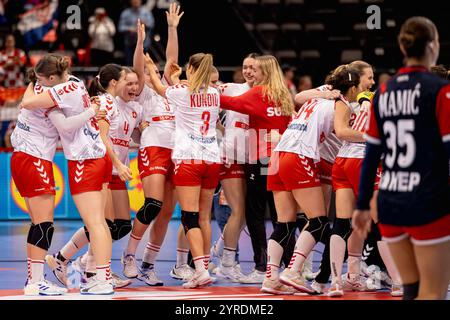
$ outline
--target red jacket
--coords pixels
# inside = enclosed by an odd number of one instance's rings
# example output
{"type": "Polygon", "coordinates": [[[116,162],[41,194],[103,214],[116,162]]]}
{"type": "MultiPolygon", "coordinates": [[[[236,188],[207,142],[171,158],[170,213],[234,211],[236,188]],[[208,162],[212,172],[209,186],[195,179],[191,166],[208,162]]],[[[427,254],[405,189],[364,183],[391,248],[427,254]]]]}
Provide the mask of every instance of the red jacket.
{"type": "Polygon", "coordinates": [[[255,160],[270,157],[272,151],[277,144],[267,141],[267,134],[272,130],[277,130],[280,135],[284,133],[291,118],[290,116],[283,116],[279,107],[268,101],[262,94],[262,86],[255,86],[242,95],[233,97],[221,95],[221,108],[249,115],[249,157],[250,163],[255,163],[255,160]]]}

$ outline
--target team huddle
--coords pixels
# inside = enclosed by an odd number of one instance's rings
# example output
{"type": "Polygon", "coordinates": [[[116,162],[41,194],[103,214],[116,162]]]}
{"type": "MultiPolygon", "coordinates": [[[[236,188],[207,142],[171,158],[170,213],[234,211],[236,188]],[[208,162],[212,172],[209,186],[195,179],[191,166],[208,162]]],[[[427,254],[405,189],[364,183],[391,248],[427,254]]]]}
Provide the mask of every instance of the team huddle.
{"type": "Polygon", "coordinates": [[[219,275],[234,282],[261,283],[261,291],[269,294],[290,295],[297,292],[342,297],[345,290],[362,291],[373,290],[362,276],[361,257],[367,233],[375,233],[377,248],[393,296],[402,296],[406,299],[423,298],[444,298],[450,278],[450,191],[449,186],[450,122],[450,85],[427,70],[436,63],[439,50],[437,30],[429,19],[415,17],[406,21],[399,36],[399,44],[408,62],[394,78],[374,92],[373,68],[368,62],[357,61],[334,68],[320,87],[302,92],[293,98],[286,85],[277,59],[269,55],[250,54],[243,60],[242,71],[246,83],[213,84],[213,55],[201,53],[191,55],[186,66],[186,79],[180,79],[182,70],[178,63],[178,44],[177,27],[183,14],[177,4],[171,4],[167,17],[168,37],[163,76],[148,54],[144,54],[145,27],[138,21],[136,46],[132,68],[111,64],[103,65],[87,90],[83,82],[69,73],[69,63],[64,57],[53,54],[45,55],[30,72],[30,83],[21,102],[18,123],[11,137],[14,151],[11,161],[12,176],[19,192],[25,199],[32,223],[27,238],[28,275],[24,295],[61,295],[67,292],[68,282],[67,269],[69,262],[81,275],[80,294],[113,294],[115,288],[126,287],[134,277],[151,286],[162,286],[154,268],[176,201],[181,207],[181,218],[177,246],[177,261],[170,276],[184,281],[183,287],[189,289],[211,285],[211,210],[214,192],[220,181],[231,212],[221,237],[219,275]],[[52,164],[59,139],[67,160],[70,191],[84,224],[57,253],[47,255],[52,240],[55,187],[52,164]],[[132,222],[126,181],[132,179],[129,157],[131,139],[139,145],[138,167],[146,199],[132,222]],[[246,224],[252,240],[255,268],[249,276],[241,273],[238,256],[239,237],[246,224]],[[311,283],[303,275],[304,264],[319,241],[325,245],[319,272],[311,283]],[[110,270],[113,241],[129,237],[122,256],[124,280],[110,270]],[[267,242],[264,223],[266,200],[271,208],[274,230],[267,242]],[[139,243],[149,227],[149,238],[139,268],[135,256],[139,243]],[[57,286],[44,278],[45,261],[64,287],[57,286]],[[333,191],[335,193],[336,217],[331,221],[328,214],[333,191]],[[89,250],[75,260],[70,260],[87,244],[89,250]],[[347,258],[348,272],[343,276],[343,265],[347,258]],[[226,114],[225,124],[220,123],[220,113],[226,114]],[[187,261],[191,252],[194,268],[187,261]],[[297,228],[301,234],[295,241],[297,228]]]}

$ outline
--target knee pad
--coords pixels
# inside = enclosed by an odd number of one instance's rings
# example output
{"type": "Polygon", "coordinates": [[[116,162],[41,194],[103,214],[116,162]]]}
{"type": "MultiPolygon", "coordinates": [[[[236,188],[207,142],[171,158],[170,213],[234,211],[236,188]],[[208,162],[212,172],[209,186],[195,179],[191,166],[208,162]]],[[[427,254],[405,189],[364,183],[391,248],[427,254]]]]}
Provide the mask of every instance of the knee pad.
{"type": "Polygon", "coordinates": [[[158,215],[161,210],[161,209],[163,202],[152,198],[145,198],[145,202],[144,204],[139,210],[136,215],[136,217],[138,221],[145,225],[149,225],[152,221],[158,215]]]}
{"type": "Polygon", "coordinates": [[[331,233],[330,225],[328,217],[324,216],[320,216],[320,217],[313,218],[309,220],[309,223],[305,230],[309,232],[313,237],[316,242],[322,242],[326,243],[329,239],[329,237],[331,233]]]}
{"type": "Polygon", "coordinates": [[[131,232],[132,228],[131,220],[117,219],[115,219],[114,222],[115,227],[112,233],[112,239],[115,240],[119,240],[124,237],[129,233],[131,232]]]}
{"type": "Polygon", "coordinates": [[[347,241],[351,234],[352,233],[351,220],[350,218],[346,219],[336,218],[333,226],[332,233],[333,235],[337,235],[346,241],[347,241]]]}
{"type": "Polygon", "coordinates": [[[27,239],[27,243],[32,243],[31,241],[33,233],[35,226],[33,223],[31,223],[28,234],[27,239]]]}
{"type": "Polygon", "coordinates": [[[411,284],[404,284],[403,287],[404,294],[403,295],[403,300],[413,300],[418,296],[419,288],[419,281],[416,282],[411,284]]]}
{"type": "Polygon", "coordinates": [[[199,221],[199,212],[191,212],[182,210],[181,213],[181,220],[186,235],[190,229],[199,228],[200,228],[199,221]]]}
{"type": "Polygon", "coordinates": [[[308,219],[305,213],[297,213],[296,223],[298,228],[300,232],[303,231],[304,228],[307,224],[309,220],[308,219]]]}
{"type": "Polygon", "coordinates": [[[114,231],[115,227],[114,222],[112,220],[106,219],[105,220],[106,222],[111,234],[112,235],[114,231]]]}
{"type": "Polygon", "coordinates": [[[296,222],[277,222],[275,225],[274,230],[270,238],[278,243],[279,243],[284,249],[287,244],[294,233],[294,232],[296,228],[297,227],[296,222]]]}
{"type": "Polygon", "coordinates": [[[89,232],[86,226],[82,227],[84,228],[85,234],[88,240],[89,241],[90,241],[90,237],[89,232]]]}
{"type": "Polygon", "coordinates": [[[42,222],[42,223],[34,225],[31,235],[29,234],[27,241],[30,244],[38,247],[47,251],[49,248],[51,244],[52,239],[54,230],[53,222],[42,222]]]}

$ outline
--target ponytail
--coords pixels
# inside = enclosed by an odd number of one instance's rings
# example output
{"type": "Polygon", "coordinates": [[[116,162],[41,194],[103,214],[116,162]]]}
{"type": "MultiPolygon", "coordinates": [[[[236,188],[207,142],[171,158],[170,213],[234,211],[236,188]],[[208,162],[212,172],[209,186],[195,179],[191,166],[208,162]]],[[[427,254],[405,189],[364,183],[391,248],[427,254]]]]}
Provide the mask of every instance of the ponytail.
{"type": "Polygon", "coordinates": [[[192,93],[199,93],[201,88],[204,87],[205,89],[204,94],[206,94],[208,86],[210,85],[211,76],[213,64],[213,56],[210,54],[198,53],[191,56],[188,64],[193,70],[193,74],[191,75],[191,79],[189,79],[189,91],[192,93]]]}

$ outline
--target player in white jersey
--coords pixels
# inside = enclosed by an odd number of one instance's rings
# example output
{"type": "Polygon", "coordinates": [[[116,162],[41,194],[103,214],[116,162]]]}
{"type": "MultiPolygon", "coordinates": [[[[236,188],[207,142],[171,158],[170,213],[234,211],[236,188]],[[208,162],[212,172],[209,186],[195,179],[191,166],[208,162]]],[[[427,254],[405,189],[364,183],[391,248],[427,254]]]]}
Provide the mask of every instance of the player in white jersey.
{"type": "MultiPolygon", "coordinates": [[[[27,240],[27,258],[28,274],[24,291],[24,295],[59,295],[68,291],[63,288],[59,288],[44,278],[44,259],[47,251],[51,244],[53,232],[53,222],[55,187],[52,163],[56,148],[58,137],[56,126],[62,130],[71,130],[81,126],[99,110],[97,105],[95,110],[90,108],[78,116],[67,118],[59,111],[55,110],[49,113],[43,109],[30,110],[21,108],[18,118],[18,123],[11,136],[14,152],[11,159],[11,171],[16,187],[25,200],[32,223],[29,230],[27,240]]],[[[23,97],[28,97],[40,93],[50,88],[44,86],[37,82],[34,70],[30,70],[29,76],[31,81],[23,97]]],[[[41,70],[43,63],[36,66],[41,73],[50,76],[51,80],[45,79],[44,84],[51,86],[58,75],[52,75],[50,70],[41,70]]]]}
{"type": "MultiPolygon", "coordinates": [[[[171,157],[172,150],[174,145],[175,119],[173,107],[166,102],[154,89],[149,76],[150,68],[156,68],[153,64],[146,66],[142,48],[139,55],[135,56],[134,63],[134,68],[139,75],[145,77],[145,85],[139,88],[137,101],[141,103],[144,109],[143,120],[149,125],[142,131],[138,159],[138,167],[144,191],[145,201],[137,213],[128,243],[121,260],[124,265],[124,276],[131,278],[136,277],[151,286],[160,286],[164,283],[157,278],[154,265],[167,230],[168,224],[171,218],[175,204],[175,200],[171,178],[173,171],[173,163],[171,157]],[[135,253],[142,236],[150,225],[149,238],[145,248],[140,269],[136,265],[135,253]]],[[[180,6],[172,2],[167,13],[168,39],[166,50],[166,61],[162,81],[166,85],[172,84],[170,77],[170,66],[178,61],[178,44],[177,27],[184,12],[180,12],[180,6]]]]}
{"type": "Polygon", "coordinates": [[[337,101],[321,99],[313,99],[304,104],[292,120],[276,148],[277,156],[272,158],[269,169],[272,173],[268,178],[268,189],[273,191],[278,215],[278,221],[284,223],[276,225],[281,227],[275,228],[268,245],[268,273],[263,283],[262,291],[277,294],[288,294],[294,292],[285,286],[290,286],[298,291],[313,294],[314,290],[302,279],[300,272],[302,265],[317,242],[327,242],[331,231],[327,214],[326,206],[319,176],[319,169],[317,165],[321,159],[319,146],[334,130],[334,123],[335,103],[349,104],[347,101],[354,101],[358,92],[359,76],[356,70],[346,67],[333,74],[327,79],[327,83],[339,88],[344,94],[337,101]],[[297,205],[301,207],[309,218],[309,224],[300,234],[289,266],[278,276],[278,270],[281,257],[283,253],[283,244],[291,236],[296,227],[296,213],[297,205]]]}
{"type": "MultiPolygon", "coordinates": [[[[246,187],[245,178],[244,164],[248,162],[248,145],[247,131],[249,127],[249,116],[230,110],[226,110],[225,130],[221,150],[222,162],[220,173],[220,180],[226,200],[232,211],[221,236],[223,244],[219,253],[221,257],[220,266],[220,274],[234,282],[238,282],[243,276],[239,268],[236,264],[235,258],[240,235],[245,225],[245,191],[246,187]]],[[[250,54],[243,60],[242,71],[245,83],[230,83],[219,85],[218,88],[222,94],[229,96],[238,96],[249,90],[255,82],[254,73],[255,54],[250,54]]]]}
{"type": "MultiPolygon", "coordinates": [[[[209,252],[211,237],[210,219],[213,193],[219,179],[220,161],[220,154],[216,134],[216,124],[219,112],[220,98],[218,90],[210,86],[213,59],[211,54],[198,53],[190,57],[186,70],[188,85],[180,84],[166,88],[161,82],[154,68],[150,68],[153,86],[158,93],[166,98],[168,103],[174,107],[176,120],[175,143],[172,155],[175,165],[173,178],[180,204],[182,215],[182,223],[187,237],[194,261],[196,271],[193,277],[186,283],[182,285],[186,288],[194,288],[210,284],[212,280],[208,272],[209,252]]],[[[177,72],[181,73],[181,67],[177,72]]]]}
{"type": "MultiPolygon", "coordinates": [[[[93,119],[85,124],[81,128],[69,131],[59,131],[65,155],[68,160],[69,174],[69,186],[75,203],[86,226],[89,231],[97,265],[97,273],[95,281],[81,291],[82,294],[110,294],[114,293],[110,275],[111,237],[108,227],[104,219],[104,206],[101,193],[102,185],[110,180],[111,174],[111,160],[105,155],[106,149],[99,136],[97,120],[93,119]]],[[[42,63],[49,67],[54,66],[55,70],[62,70],[56,85],[47,91],[23,100],[20,106],[31,110],[39,108],[49,109],[55,107],[61,109],[65,116],[77,116],[90,106],[90,99],[83,83],[69,80],[67,72],[68,64],[63,57],[54,58],[58,55],[48,55],[43,58],[42,63]]],[[[39,81],[41,76],[37,71],[37,77],[39,81]]],[[[46,260],[50,263],[55,260],[46,260]]]]}

